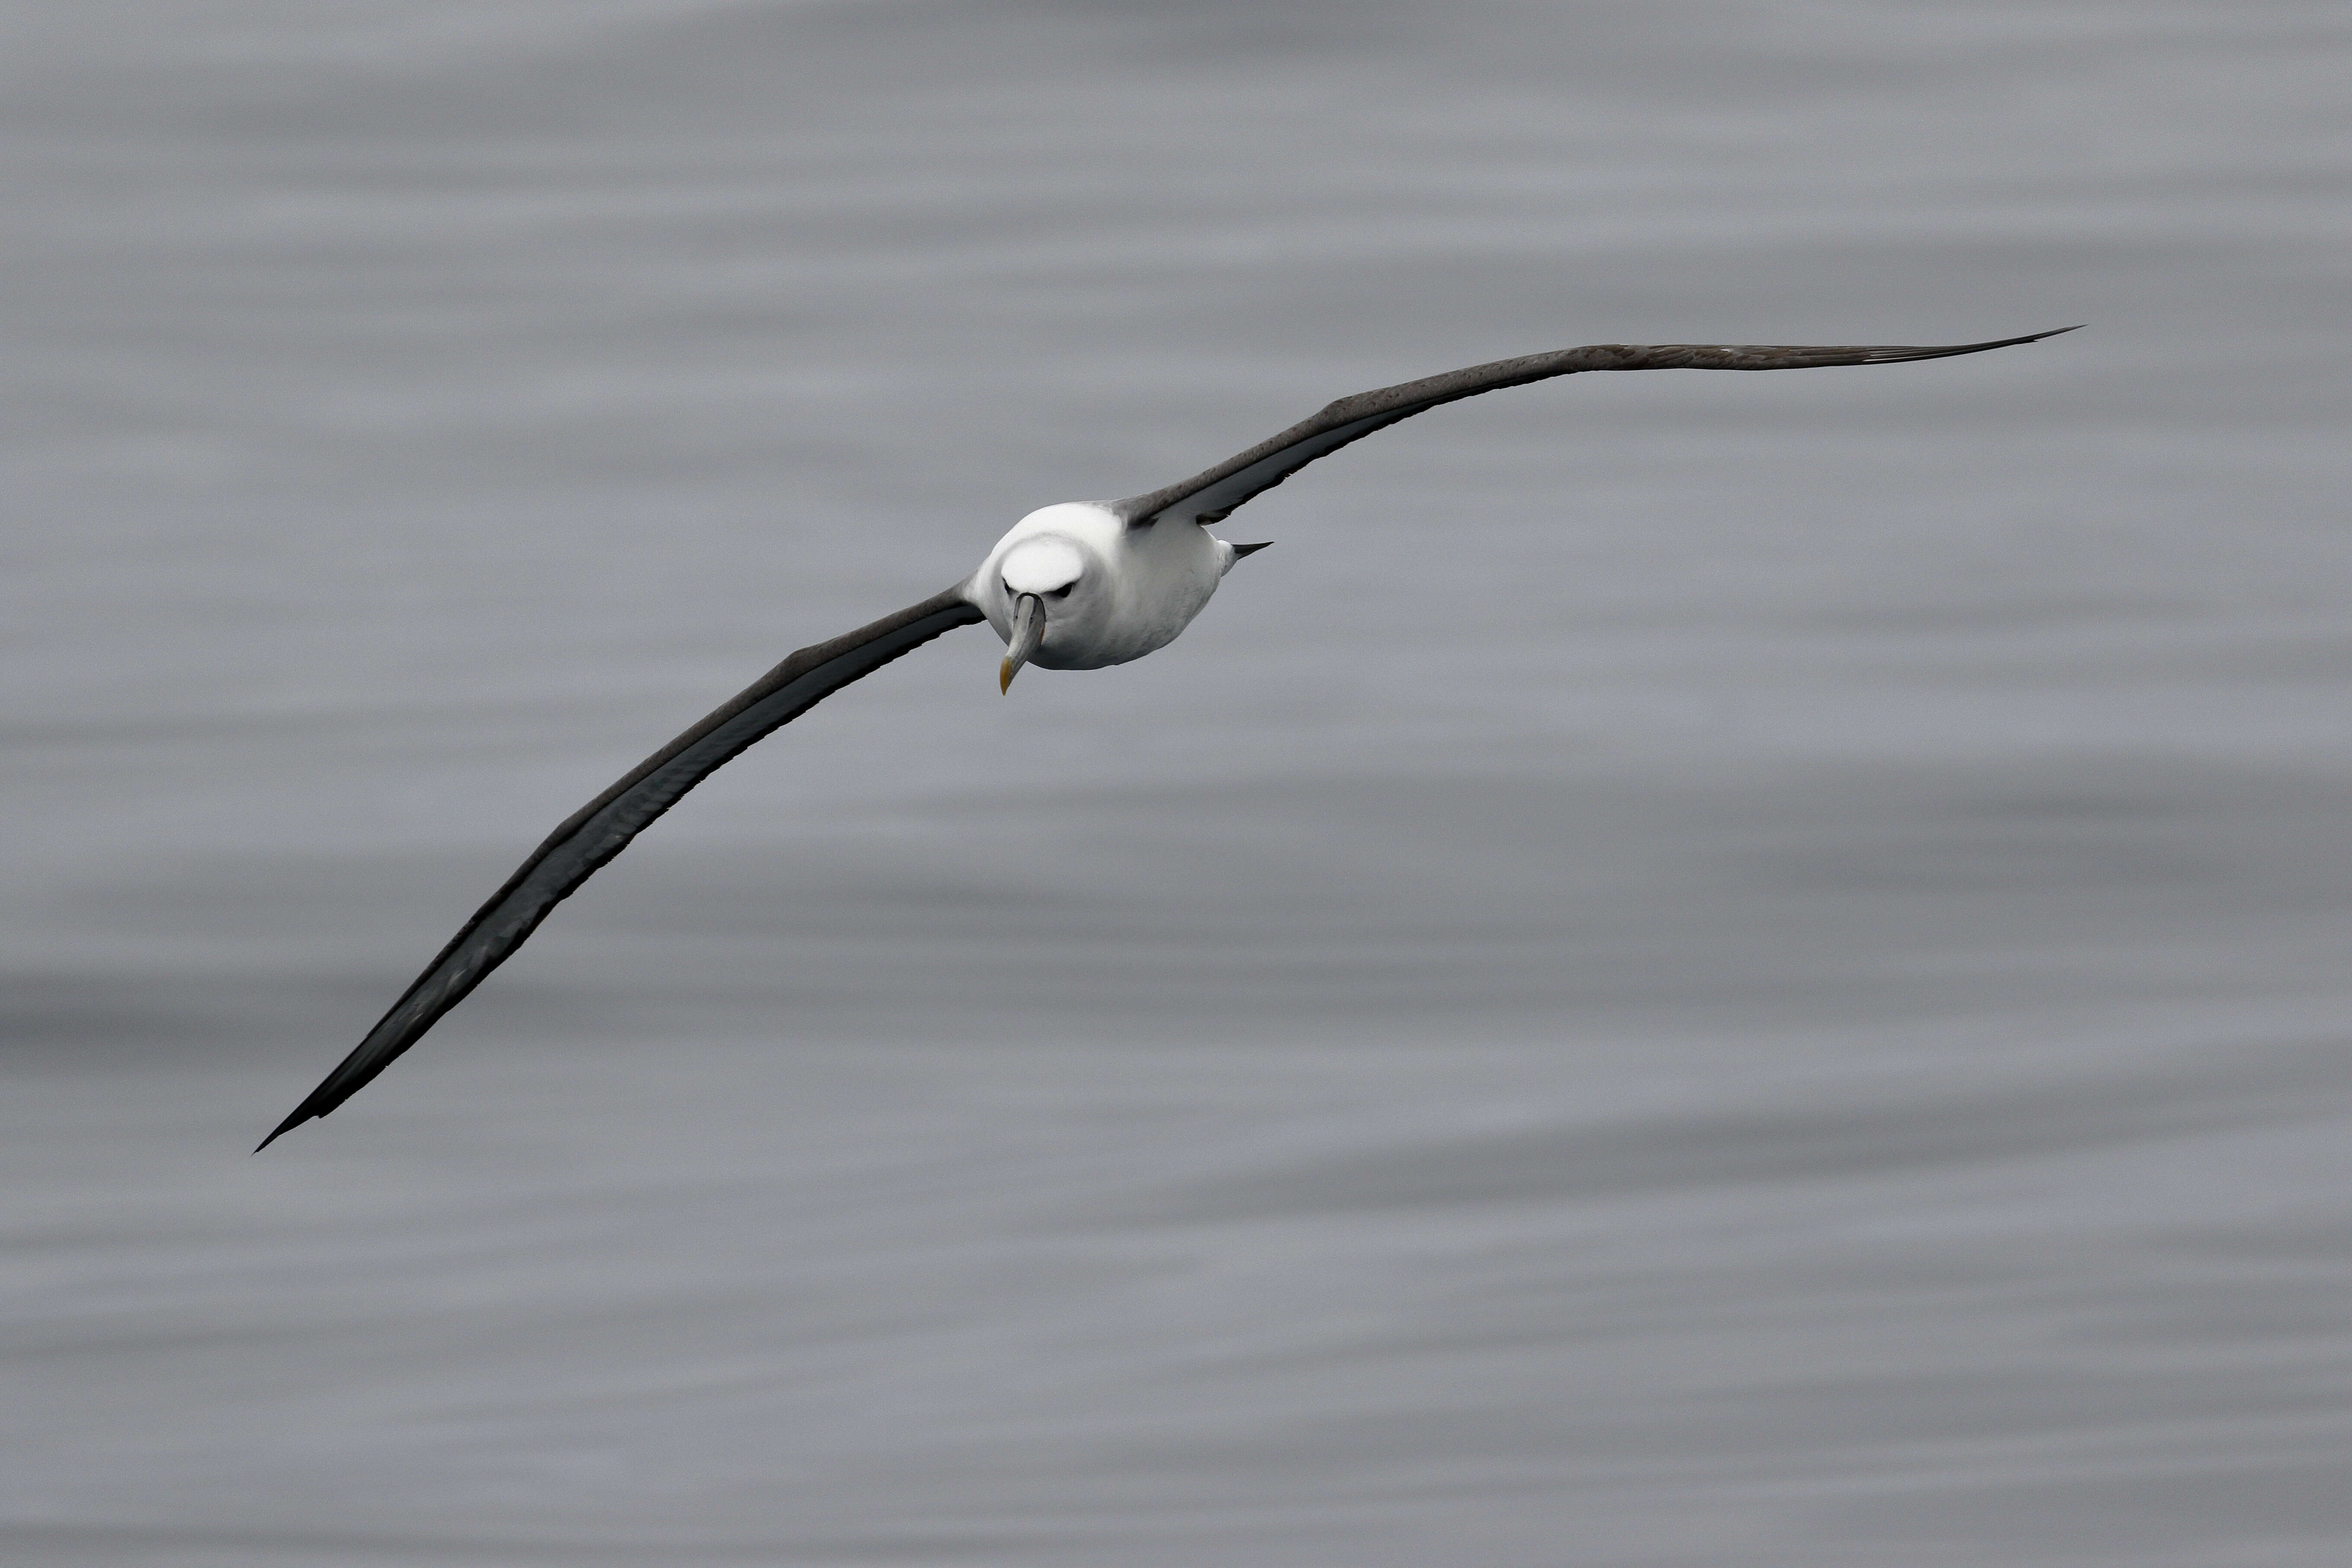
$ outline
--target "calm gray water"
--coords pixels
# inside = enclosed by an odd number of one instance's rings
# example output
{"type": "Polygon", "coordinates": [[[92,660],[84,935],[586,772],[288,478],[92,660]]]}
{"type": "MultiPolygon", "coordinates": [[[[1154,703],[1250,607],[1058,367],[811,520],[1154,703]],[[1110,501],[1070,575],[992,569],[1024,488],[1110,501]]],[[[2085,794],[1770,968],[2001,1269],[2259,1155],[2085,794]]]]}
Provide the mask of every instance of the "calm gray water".
{"type": "Polygon", "coordinates": [[[12,0],[0,9],[0,1558],[47,1565],[738,1564],[2341,1568],[2352,1548],[2352,589],[2344,342],[2352,320],[2352,14],[2318,0],[1937,5],[752,4],[701,0],[12,0]],[[1579,377],[1433,414],[1329,461],[1234,518],[1232,538],[1273,538],[1178,646],[1131,668],[995,684],[993,639],[959,631],[747,755],[629,851],[423,1047],[334,1118],[247,1155],[548,826],[781,654],[934,592],[1032,506],[1164,484],[1348,392],[1493,357],[1591,341],[1947,342],[2086,321],[2083,334],[1968,361],[1790,375],[1579,377]]]}

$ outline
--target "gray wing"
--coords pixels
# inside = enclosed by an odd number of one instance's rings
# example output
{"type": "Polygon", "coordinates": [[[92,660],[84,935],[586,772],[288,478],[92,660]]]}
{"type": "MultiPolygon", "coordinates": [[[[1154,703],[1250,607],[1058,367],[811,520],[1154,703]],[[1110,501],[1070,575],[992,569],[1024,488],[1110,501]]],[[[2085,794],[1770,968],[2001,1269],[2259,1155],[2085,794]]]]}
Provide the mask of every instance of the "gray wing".
{"type": "Polygon", "coordinates": [[[2071,327],[2004,340],[1949,346],[1593,345],[1498,361],[1339,399],[1302,422],[1181,483],[1108,504],[1131,527],[1144,527],[1164,516],[1203,523],[1215,522],[1255,496],[1280,483],[1306,465],[1371,433],[1432,408],[1481,394],[1580,372],[1690,368],[1751,371],[1885,363],[1969,354],[2032,342],[2075,329],[2071,327]]]}
{"type": "Polygon", "coordinates": [[[305,1121],[327,1115],[374,1078],[520,946],[558,904],[695,786],[730,760],[829,695],[950,629],[985,618],[963,596],[961,585],[838,638],[796,651],[770,673],[667,745],[563,823],[473,917],[352,1051],[258,1147],[305,1121]]]}

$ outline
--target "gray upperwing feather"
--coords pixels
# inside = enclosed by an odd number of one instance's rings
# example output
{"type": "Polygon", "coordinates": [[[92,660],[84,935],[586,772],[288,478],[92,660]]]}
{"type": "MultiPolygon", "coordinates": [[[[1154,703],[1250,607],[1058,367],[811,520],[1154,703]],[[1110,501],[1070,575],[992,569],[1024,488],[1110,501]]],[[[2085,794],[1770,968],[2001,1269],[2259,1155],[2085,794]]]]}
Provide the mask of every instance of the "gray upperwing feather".
{"type": "Polygon", "coordinates": [[[840,689],[954,627],[983,620],[958,586],[836,639],[795,651],[766,676],[674,740],[561,825],[460,931],[354,1049],[261,1144],[260,1149],[301,1122],[329,1114],[384,1068],[519,948],[555,907],[696,785],[733,757],[840,689]]]}
{"type": "Polygon", "coordinates": [[[1108,504],[1131,527],[1143,527],[1165,516],[1205,523],[1218,521],[1249,499],[1282,482],[1307,464],[1402,419],[1455,400],[1579,372],[1691,368],[1750,371],[1896,363],[1967,354],[2028,342],[2077,329],[2072,327],[2003,340],[1945,346],[1592,345],[1494,362],[1339,399],[1300,423],[1181,483],[1108,504]]]}

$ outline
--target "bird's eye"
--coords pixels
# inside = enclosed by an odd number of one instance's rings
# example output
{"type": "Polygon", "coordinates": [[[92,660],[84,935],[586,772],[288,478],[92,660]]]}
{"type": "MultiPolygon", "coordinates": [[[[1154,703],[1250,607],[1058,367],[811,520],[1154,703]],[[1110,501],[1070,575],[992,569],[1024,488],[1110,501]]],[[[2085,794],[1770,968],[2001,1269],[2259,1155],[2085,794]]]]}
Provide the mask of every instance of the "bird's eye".
{"type": "Polygon", "coordinates": [[[1049,591],[1046,596],[1055,599],[1066,599],[1076,584],[1070,584],[1049,591]]]}

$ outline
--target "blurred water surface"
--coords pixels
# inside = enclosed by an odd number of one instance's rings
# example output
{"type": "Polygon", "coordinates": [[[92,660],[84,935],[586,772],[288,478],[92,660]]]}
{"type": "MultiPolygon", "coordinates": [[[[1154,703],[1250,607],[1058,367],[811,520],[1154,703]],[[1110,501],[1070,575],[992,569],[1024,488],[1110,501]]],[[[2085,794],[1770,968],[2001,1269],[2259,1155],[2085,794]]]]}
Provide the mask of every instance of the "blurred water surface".
{"type": "Polygon", "coordinates": [[[13,0],[0,9],[1,776],[3,1556],[19,1564],[583,1563],[2326,1565],[2352,1552],[2351,565],[2344,523],[2352,15],[2323,3],[1246,4],[13,0]],[[937,590],[1032,506],[1164,484],[1346,393],[1491,357],[1591,341],[1948,342],[2080,321],[2091,331],[1969,361],[1777,376],[1580,377],[1449,408],[1349,451],[1234,517],[1231,537],[1274,538],[1176,647],[1129,669],[993,686],[994,644],[967,630],[889,669],[733,765],[603,875],[421,1048],[333,1119],[245,1156],[553,821],[782,654],[937,590]]]}

